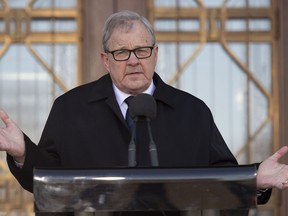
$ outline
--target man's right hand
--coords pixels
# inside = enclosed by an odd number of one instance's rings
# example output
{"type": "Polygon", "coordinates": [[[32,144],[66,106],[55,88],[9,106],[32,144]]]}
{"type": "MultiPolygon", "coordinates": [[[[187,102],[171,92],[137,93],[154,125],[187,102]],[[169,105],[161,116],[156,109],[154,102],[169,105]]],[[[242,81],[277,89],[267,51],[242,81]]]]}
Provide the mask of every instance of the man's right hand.
{"type": "Polygon", "coordinates": [[[4,110],[0,110],[0,118],[3,122],[5,126],[4,127],[0,127],[0,151],[5,151],[15,159],[13,160],[15,160],[20,163],[24,163],[25,157],[25,145],[23,132],[20,129],[10,118],[4,110]]]}

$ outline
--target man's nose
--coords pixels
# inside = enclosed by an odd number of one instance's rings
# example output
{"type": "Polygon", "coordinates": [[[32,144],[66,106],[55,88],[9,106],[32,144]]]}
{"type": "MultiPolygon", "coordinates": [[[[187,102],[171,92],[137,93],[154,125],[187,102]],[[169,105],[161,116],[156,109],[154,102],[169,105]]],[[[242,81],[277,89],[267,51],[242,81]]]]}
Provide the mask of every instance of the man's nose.
{"type": "Polygon", "coordinates": [[[138,64],[140,62],[138,58],[137,57],[134,52],[131,52],[131,54],[128,60],[127,60],[129,64],[133,65],[134,64],[138,64]]]}

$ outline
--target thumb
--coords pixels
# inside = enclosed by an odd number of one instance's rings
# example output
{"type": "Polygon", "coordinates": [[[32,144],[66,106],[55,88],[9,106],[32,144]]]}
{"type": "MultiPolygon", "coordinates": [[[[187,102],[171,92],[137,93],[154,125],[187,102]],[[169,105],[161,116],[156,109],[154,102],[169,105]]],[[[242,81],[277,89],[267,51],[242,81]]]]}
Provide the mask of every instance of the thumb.
{"type": "Polygon", "coordinates": [[[12,121],[8,115],[5,111],[0,109],[0,117],[2,121],[3,121],[7,128],[12,122],[12,121]]]}
{"type": "Polygon", "coordinates": [[[282,157],[288,152],[288,146],[284,146],[281,148],[271,156],[271,159],[275,160],[276,161],[277,161],[282,157]]]}

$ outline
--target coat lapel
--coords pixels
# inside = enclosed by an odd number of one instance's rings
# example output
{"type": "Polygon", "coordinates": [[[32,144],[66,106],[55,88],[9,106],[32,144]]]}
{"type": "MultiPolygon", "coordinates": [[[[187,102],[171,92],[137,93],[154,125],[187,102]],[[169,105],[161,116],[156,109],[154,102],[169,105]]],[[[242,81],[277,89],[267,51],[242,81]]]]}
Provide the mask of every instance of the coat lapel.
{"type": "Polygon", "coordinates": [[[109,74],[107,74],[102,77],[99,80],[95,81],[95,84],[91,92],[90,96],[88,100],[88,103],[91,103],[103,100],[109,107],[114,113],[121,122],[126,126],[126,123],[116,99],[114,91],[112,85],[112,81],[109,74]],[[97,86],[96,84],[97,82],[97,86]]]}

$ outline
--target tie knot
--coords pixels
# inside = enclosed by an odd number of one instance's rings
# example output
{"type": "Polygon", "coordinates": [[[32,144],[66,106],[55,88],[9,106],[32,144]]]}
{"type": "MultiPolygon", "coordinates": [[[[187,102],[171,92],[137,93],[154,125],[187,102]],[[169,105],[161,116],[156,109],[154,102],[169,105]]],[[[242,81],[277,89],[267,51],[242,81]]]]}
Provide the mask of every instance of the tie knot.
{"type": "Polygon", "coordinates": [[[128,106],[129,107],[131,101],[134,97],[135,96],[130,96],[128,97],[124,100],[125,102],[128,106]]]}

